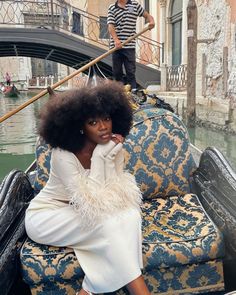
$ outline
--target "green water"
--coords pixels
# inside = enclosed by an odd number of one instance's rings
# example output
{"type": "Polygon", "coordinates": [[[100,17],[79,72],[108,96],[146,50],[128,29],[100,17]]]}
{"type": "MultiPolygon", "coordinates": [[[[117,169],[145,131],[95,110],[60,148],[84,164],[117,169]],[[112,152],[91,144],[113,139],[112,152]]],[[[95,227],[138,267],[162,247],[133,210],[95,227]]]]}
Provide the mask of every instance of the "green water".
{"type": "MultiPolygon", "coordinates": [[[[44,97],[35,102],[0,124],[0,181],[13,169],[20,169],[24,171],[31,163],[34,159],[35,144],[37,136],[37,131],[38,117],[39,111],[48,98],[44,97]]],[[[22,92],[19,98],[7,98],[0,94],[0,116],[1,116],[16,108],[18,106],[25,102],[36,94],[35,92],[22,92]]]]}
{"type": "MultiPolygon", "coordinates": [[[[24,171],[31,163],[34,159],[35,144],[37,136],[37,128],[39,111],[48,98],[46,97],[38,100],[7,120],[0,124],[0,181],[13,169],[20,169],[24,171]]],[[[227,135],[221,132],[215,132],[205,128],[197,127],[189,130],[191,142],[203,151],[208,146],[215,146],[226,156],[236,171],[236,135],[227,135]]],[[[20,98],[9,98],[3,97],[0,93],[0,116],[1,116],[14,109],[18,106],[25,102],[30,98],[35,95],[35,93],[29,92],[22,92],[20,98]]]]}
{"type": "Polygon", "coordinates": [[[207,147],[212,146],[210,147],[215,147],[223,153],[223,154],[227,159],[229,163],[236,172],[236,135],[225,134],[224,132],[214,131],[211,130],[206,128],[200,127],[194,127],[196,128],[188,129],[189,133],[191,142],[202,151],[207,147]]]}

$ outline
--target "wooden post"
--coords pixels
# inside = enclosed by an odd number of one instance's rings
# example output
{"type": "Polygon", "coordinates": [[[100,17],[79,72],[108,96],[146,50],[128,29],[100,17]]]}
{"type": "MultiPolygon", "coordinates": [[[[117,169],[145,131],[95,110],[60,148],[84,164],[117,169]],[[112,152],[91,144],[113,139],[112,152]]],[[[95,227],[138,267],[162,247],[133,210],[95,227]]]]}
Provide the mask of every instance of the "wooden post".
{"type": "Polygon", "coordinates": [[[206,97],[206,87],[207,79],[206,70],[207,60],[206,55],[204,52],[202,55],[202,96],[205,97],[206,97]]]}
{"type": "Polygon", "coordinates": [[[189,0],[187,8],[188,28],[187,34],[188,40],[187,44],[188,46],[188,53],[187,74],[187,127],[194,127],[196,119],[196,75],[197,53],[197,8],[195,0],[189,0]]]}
{"type": "Polygon", "coordinates": [[[228,94],[228,80],[229,76],[228,65],[228,47],[224,47],[223,50],[223,92],[224,98],[227,98],[228,94]]]}
{"type": "Polygon", "coordinates": [[[51,0],[50,4],[51,2],[51,19],[52,25],[51,23],[52,29],[55,29],[54,17],[54,13],[53,0],[51,0]]]}

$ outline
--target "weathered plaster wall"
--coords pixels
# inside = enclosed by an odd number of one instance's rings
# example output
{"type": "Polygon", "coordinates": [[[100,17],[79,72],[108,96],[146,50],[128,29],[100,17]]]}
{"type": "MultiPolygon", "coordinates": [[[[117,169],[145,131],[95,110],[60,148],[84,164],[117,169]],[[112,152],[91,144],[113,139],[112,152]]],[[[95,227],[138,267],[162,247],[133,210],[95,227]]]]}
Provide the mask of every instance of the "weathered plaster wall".
{"type": "Polygon", "coordinates": [[[234,0],[226,0],[226,2],[230,5],[231,9],[231,22],[234,23],[236,22],[236,1],[234,0]]]}
{"type": "Polygon", "coordinates": [[[228,87],[229,95],[234,104],[232,107],[236,108],[236,103],[235,105],[236,99],[236,1],[234,0],[227,0],[227,2],[230,6],[231,7],[230,16],[230,33],[231,31],[229,45],[230,50],[229,57],[229,72],[228,87]]]}
{"type": "MultiPolygon", "coordinates": [[[[229,7],[224,0],[198,0],[198,40],[201,42],[207,42],[205,43],[198,43],[198,51],[197,60],[198,58],[197,76],[200,77],[202,76],[202,70],[205,66],[206,76],[206,97],[222,97],[223,93],[222,85],[223,86],[222,80],[223,72],[223,47],[227,45],[227,40],[229,12],[229,7]],[[206,64],[202,64],[202,56],[204,53],[206,56],[206,64]],[[209,40],[209,43],[206,41],[209,40]]],[[[201,82],[202,84],[202,79],[197,79],[197,87],[198,91],[197,95],[201,95],[202,87],[201,82]]]]}
{"type": "Polygon", "coordinates": [[[87,0],[88,6],[88,12],[97,16],[107,16],[107,11],[110,4],[114,3],[114,1],[112,0],[106,0],[101,6],[101,0],[92,0],[88,1],[87,0]]]}
{"type": "Polygon", "coordinates": [[[1,57],[0,60],[0,81],[5,82],[5,74],[7,71],[10,75],[12,79],[12,81],[25,80],[27,76],[31,77],[31,59],[26,57],[1,57]]]}
{"type": "MultiPolygon", "coordinates": [[[[196,86],[196,107],[197,119],[219,129],[232,130],[236,131],[236,97],[236,76],[236,0],[195,0],[198,12],[197,57],[196,86]],[[203,63],[203,55],[207,60],[203,63]]],[[[158,9],[164,11],[163,6],[165,9],[165,19],[163,20],[161,16],[157,19],[158,29],[164,32],[165,51],[165,63],[170,66],[172,52],[171,43],[172,39],[171,30],[171,25],[169,19],[172,0],[161,0],[162,5],[158,9]]],[[[186,93],[173,92],[171,93],[159,92],[158,94],[164,97],[166,101],[174,105],[178,106],[179,113],[184,115],[186,107],[186,93]]],[[[186,17],[188,0],[183,0],[183,22],[186,17]]],[[[183,44],[187,42],[187,28],[183,27],[183,44]]],[[[186,50],[186,57],[182,51],[182,62],[187,58],[187,48],[186,50]]]]}
{"type": "Polygon", "coordinates": [[[196,84],[197,106],[197,116],[202,120],[213,122],[213,124],[227,125],[236,131],[236,117],[235,110],[236,102],[234,95],[236,96],[236,51],[235,38],[236,28],[236,0],[196,0],[198,11],[198,31],[197,62],[196,84]],[[224,56],[224,49],[228,51],[228,55],[224,56]],[[205,55],[206,60],[203,62],[203,55],[205,55]]]}

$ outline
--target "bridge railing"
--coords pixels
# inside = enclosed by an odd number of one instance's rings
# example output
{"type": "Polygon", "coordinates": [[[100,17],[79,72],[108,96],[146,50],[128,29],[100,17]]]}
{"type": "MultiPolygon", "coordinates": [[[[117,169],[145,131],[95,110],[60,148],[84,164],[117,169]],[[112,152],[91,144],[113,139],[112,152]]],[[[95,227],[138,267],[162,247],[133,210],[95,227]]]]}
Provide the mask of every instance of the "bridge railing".
{"type": "MultiPolygon", "coordinates": [[[[109,49],[109,35],[106,22],[106,17],[93,15],[83,10],[77,8],[69,4],[62,0],[2,0],[0,3],[0,26],[10,27],[11,26],[27,28],[33,27],[58,30],[66,32],[66,33],[77,37],[85,41],[105,49],[109,49]]],[[[136,55],[137,61],[143,64],[150,65],[159,68],[161,61],[164,57],[164,49],[163,44],[150,39],[144,36],[140,36],[137,40],[137,46],[136,55]]]]}

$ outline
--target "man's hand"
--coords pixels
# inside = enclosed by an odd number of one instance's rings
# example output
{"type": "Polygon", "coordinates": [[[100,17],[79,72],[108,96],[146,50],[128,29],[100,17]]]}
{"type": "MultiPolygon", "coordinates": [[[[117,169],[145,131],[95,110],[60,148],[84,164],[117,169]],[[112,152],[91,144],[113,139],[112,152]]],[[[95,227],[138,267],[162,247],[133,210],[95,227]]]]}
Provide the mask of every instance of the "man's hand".
{"type": "Polygon", "coordinates": [[[115,45],[115,48],[119,49],[122,48],[122,44],[120,40],[119,39],[115,39],[114,41],[115,45]]]}
{"type": "Polygon", "coordinates": [[[148,24],[148,29],[150,30],[154,28],[155,26],[155,22],[153,16],[151,15],[146,11],[144,11],[143,16],[146,20],[148,24]]]}
{"type": "Polygon", "coordinates": [[[153,22],[149,22],[148,25],[149,30],[153,29],[155,27],[155,23],[153,22]]]}

